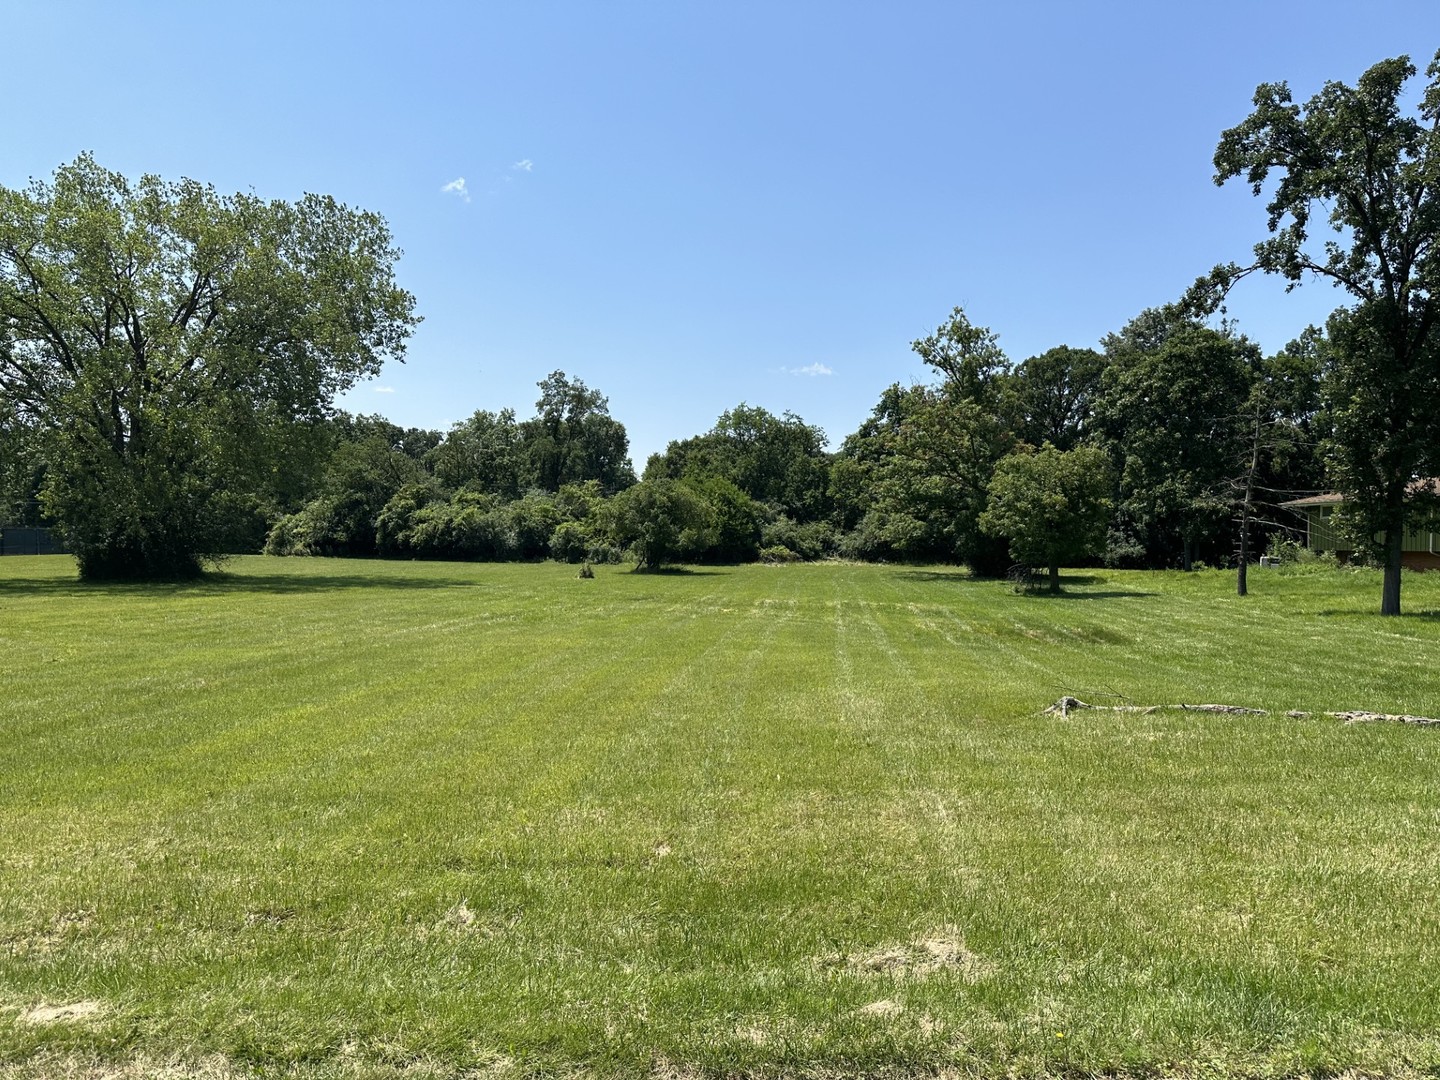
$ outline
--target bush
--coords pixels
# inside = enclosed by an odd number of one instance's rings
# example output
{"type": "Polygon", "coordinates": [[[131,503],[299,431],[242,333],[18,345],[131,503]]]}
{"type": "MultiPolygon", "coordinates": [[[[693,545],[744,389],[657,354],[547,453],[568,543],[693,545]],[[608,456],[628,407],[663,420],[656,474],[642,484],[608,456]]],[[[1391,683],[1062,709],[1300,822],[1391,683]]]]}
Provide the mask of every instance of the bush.
{"type": "Polygon", "coordinates": [[[1111,569],[1136,568],[1143,566],[1146,558],[1146,550],[1143,544],[1125,529],[1112,526],[1107,532],[1106,545],[1101,557],[1104,566],[1111,569]]]}
{"type": "Polygon", "coordinates": [[[265,553],[274,555],[317,556],[368,554],[373,550],[374,542],[373,528],[363,508],[345,494],[318,497],[294,514],[281,518],[272,528],[266,539],[265,553]]]}
{"type": "Polygon", "coordinates": [[[841,536],[837,545],[837,552],[841,557],[858,561],[886,562],[898,559],[898,553],[891,537],[887,516],[876,510],[870,510],[862,517],[854,530],[841,536]]]}
{"type": "Polygon", "coordinates": [[[563,522],[556,527],[549,540],[550,557],[558,561],[576,563],[587,561],[591,547],[594,541],[590,528],[581,522],[572,520],[563,522]]]}
{"type": "Polygon", "coordinates": [[[586,553],[586,561],[595,564],[618,564],[626,561],[627,553],[623,548],[606,542],[597,540],[591,543],[586,553]]]}
{"type": "Polygon", "coordinates": [[[610,503],[612,538],[616,543],[632,548],[639,569],[657,569],[681,553],[706,549],[710,510],[704,500],[685,484],[669,479],[645,480],[616,496],[610,503]]]}
{"type": "Polygon", "coordinates": [[[784,547],[800,559],[814,560],[835,554],[841,544],[833,524],[823,521],[800,524],[781,514],[762,528],[761,542],[762,548],[784,547]]]}
{"type": "Polygon", "coordinates": [[[551,537],[560,523],[562,515],[556,507],[552,498],[544,493],[533,492],[508,506],[509,526],[513,539],[513,551],[515,556],[524,559],[544,558],[549,554],[551,537]]]}
{"type": "Polygon", "coordinates": [[[708,477],[701,480],[684,481],[705,501],[708,511],[708,528],[695,533],[697,549],[683,553],[699,561],[722,562],[744,562],[754,560],[760,548],[762,508],[732,482],[720,477],[708,477]]]}
{"type": "Polygon", "coordinates": [[[401,556],[413,553],[412,536],[417,516],[422,509],[440,499],[439,493],[430,483],[405,485],[386,504],[376,519],[376,546],[379,553],[386,556],[401,556]]]}
{"type": "Polygon", "coordinates": [[[1303,546],[1299,541],[1287,538],[1281,533],[1275,533],[1270,538],[1266,548],[1266,554],[1270,559],[1285,563],[1292,563],[1311,560],[1315,557],[1314,552],[1303,546]]]}
{"type": "Polygon", "coordinates": [[[781,564],[799,562],[801,557],[789,548],[782,545],[775,545],[761,550],[759,554],[760,562],[768,564],[781,564]]]}

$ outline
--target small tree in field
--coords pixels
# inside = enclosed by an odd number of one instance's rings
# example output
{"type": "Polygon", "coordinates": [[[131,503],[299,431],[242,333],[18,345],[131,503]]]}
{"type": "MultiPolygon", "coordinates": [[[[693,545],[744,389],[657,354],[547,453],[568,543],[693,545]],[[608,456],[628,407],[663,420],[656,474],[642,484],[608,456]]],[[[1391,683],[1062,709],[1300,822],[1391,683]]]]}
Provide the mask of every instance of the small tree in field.
{"type": "Polygon", "coordinates": [[[988,487],[989,504],[980,517],[980,527],[990,535],[1009,537],[1011,556],[1021,563],[1047,567],[1050,592],[1059,593],[1059,563],[1097,555],[1104,549],[1112,505],[1108,496],[1112,482],[1108,459],[1102,450],[1087,446],[1064,452],[1047,443],[1038,452],[1025,446],[999,461],[988,487]]]}
{"type": "Polygon", "coordinates": [[[670,479],[650,479],[629,488],[615,497],[609,505],[611,536],[619,545],[633,548],[639,570],[657,570],[683,550],[706,546],[701,540],[709,525],[709,509],[703,498],[686,484],[670,479]]]}

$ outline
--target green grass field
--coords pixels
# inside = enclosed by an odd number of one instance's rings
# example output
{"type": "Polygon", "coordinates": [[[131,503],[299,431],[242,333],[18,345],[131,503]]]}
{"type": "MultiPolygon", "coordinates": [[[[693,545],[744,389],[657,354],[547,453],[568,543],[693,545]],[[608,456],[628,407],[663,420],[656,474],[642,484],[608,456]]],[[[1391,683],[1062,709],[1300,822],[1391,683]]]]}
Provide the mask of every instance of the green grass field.
{"type": "Polygon", "coordinates": [[[1219,701],[1269,708],[1440,712],[1440,575],[1406,577],[1406,618],[1378,618],[1379,580],[1369,572],[1253,572],[1251,598],[1235,599],[1231,574],[1072,573],[1063,597],[1022,596],[949,570],[843,565],[720,568],[655,576],[607,567],[583,582],[572,567],[261,559],[236,559],[221,576],[189,587],[82,587],[67,559],[0,559],[0,1077],[179,1074],[302,1076],[853,1074],[1330,1074],[1436,1075],[1440,1054],[1440,729],[1314,719],[1169,713],[1040,715],[1062,692],[1145,703],[1219,701]]]}

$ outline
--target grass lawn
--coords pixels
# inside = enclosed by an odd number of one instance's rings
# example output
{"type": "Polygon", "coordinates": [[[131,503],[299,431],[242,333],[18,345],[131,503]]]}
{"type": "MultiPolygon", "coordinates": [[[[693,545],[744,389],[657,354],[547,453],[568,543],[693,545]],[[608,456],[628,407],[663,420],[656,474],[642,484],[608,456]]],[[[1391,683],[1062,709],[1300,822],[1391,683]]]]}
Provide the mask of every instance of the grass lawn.
{"type": "Polygon", "coordinates": [[[569,566],[251,559],[193,587],[83,587],[66,558],[0,559],[0,1076],[147,1075],[166,1066],[222,1076],[855,1074],[1312,1073],[1436,1074],[1440,1069],[1440,729],[1195,713],[1040,715],[1057,696],[1121,694],[1138,703],[1217,701],[1269,708],[1440,713],[1440,574],[1405,579],[1406,618],[1378,618],[1379,578],[1369,572],[1252,572],[1252,597],[1236,599],[1231,574],[1072,573],[1063,597],[1021,596],[955,571],[844,565],[718,568],[658,576],[603,566],[586,582],[569,566]]]}

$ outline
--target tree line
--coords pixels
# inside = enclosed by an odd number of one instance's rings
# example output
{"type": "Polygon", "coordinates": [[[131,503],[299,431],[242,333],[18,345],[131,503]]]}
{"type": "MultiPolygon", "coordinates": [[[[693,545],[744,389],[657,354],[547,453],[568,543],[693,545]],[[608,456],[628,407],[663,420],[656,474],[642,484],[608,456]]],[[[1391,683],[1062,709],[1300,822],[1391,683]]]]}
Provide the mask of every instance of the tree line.
{"type": "Polygon", "coordinates": [[[1440,248],[1440,56],[1413,112],[1401,100],[1415,67],[1404,57],[1375,64],[1353,87],[1333,81],[1301,106],[1282,82],[1258,87],[1251,116],[1222,135],[1215,157],[1217,184],[1240,177],[1269,199],[1269,231],[1249,265],[1220,265],[1175,302],[1144,311],[1091,349],[1061,346],[1016,363],[960,308],[913,347],[935,375],[931,382],[886,388],[869,417],[832,451],[818,427],[742,403],[722,414],[708,432],[672,443],[634,475],[625,430],[600,392],[558,371],[542,381],[533,416],[483,411],[441,433],[333,411],[335,394],[402,356],[417,322],[414,298],[395,283],[396,250],[383,218],[315,195],[290,204],[147,176],[133,183],[83,155],[47,180],[0,194],[0,516],[41,515],[63,533],[86,578],[187,576],[228,550],[439,558],[633,558],[647,568],[676,560],[847,558],[963,561],[979,573],[998,573],[1014,562],[1048,568],[1088,558],[1123,567],[1230,563],[1244,570],[1284,497],[1331,487],[1347,494],[1341,522],[1386,568],[1381,611],[1398,614],[1403,530],[1435,516],[1440,465],[1440,248]],[[1337,282],[1352,302],[1269,357],[1220,315],[1227,291],[1254,271],[1337,282]],[[1312,218],[1323,219],[1333,238],[1312,242],[1312,218]]]}

